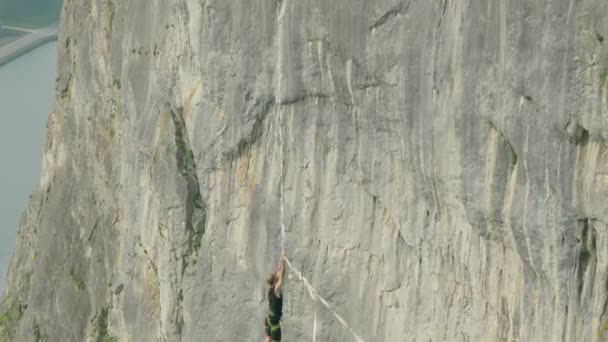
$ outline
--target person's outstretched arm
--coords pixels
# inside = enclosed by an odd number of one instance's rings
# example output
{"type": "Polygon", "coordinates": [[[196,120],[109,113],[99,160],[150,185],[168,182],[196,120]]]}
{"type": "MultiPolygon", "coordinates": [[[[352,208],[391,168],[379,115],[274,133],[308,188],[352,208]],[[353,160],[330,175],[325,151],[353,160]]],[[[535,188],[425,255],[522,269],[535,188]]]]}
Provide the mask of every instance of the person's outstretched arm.
{"type": "Polygon", "coordinates": [[[278,298],[282,296],[282,290],[283,282],[285,271],[285,258],[283,255],[281,258],[277,273],[278,280],[276,284],[275,285],[275,294],[278,298]]]}

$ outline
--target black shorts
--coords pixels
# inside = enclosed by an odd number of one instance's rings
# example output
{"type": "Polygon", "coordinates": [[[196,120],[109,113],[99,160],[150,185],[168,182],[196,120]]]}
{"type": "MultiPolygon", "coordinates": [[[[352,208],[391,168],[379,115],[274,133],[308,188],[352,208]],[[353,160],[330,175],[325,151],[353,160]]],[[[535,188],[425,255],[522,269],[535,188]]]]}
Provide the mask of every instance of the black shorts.
{"type": "Polygon", "coordinates": [[[275,324],[271,324],[269,318],[267,317],[264,321],[266,336],[270,336],[273,341],[281,341],[281,332],[280,321],[275,324]]]}

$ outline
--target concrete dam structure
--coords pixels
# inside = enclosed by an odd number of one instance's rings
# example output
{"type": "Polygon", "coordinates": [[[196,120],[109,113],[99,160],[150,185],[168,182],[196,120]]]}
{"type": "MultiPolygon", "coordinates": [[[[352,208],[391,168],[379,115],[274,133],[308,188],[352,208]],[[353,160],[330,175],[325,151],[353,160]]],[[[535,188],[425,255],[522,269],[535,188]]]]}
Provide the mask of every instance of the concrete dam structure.
{"type": "MultiPolygon", "coordinates": [[[[49,27],[43,29],[30,31],[25,35],[4,45],[0,45],[0,66],[5,64],[38,47],[46,43],[57,40],[58,34],[58,29],[55,27],[49,27]]],[[[5,28],[6,30],[6,27],[0,27],[0,29],[5,28]]]]}

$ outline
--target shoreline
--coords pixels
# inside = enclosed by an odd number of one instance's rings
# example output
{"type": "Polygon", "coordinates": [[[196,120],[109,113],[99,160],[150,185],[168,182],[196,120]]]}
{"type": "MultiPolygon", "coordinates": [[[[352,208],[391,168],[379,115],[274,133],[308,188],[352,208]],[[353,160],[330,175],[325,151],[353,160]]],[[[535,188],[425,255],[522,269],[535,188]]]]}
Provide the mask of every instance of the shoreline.
{"type": "Polygon", "coordinates": [[[49,28],[37,30],[5,45],[0,47],[0,67],[10,62],[40,46],[58,39],[58,29],[53,27],[49,28]]]}

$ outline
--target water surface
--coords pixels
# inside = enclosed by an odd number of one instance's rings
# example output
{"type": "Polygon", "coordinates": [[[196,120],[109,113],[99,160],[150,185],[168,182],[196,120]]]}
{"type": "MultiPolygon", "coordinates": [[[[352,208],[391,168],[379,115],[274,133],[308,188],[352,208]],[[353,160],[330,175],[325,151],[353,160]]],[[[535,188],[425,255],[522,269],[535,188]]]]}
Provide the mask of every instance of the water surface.
{"type": "Polygon", "coordinates": [[[0,210],[0,294],[6,286],[6,276],[9,260],[13,251],[18,221],[26,206],[28,197],[36,187],[39,179],[47,118],[51,108],[56,70],[56,53],[57,43],[53,42],[42,46],[5,65],[0,68],[0,210]]]}

